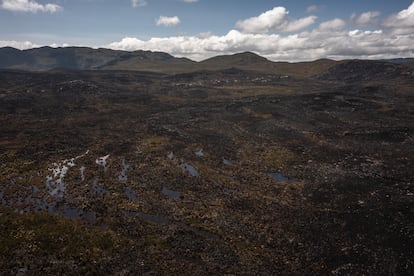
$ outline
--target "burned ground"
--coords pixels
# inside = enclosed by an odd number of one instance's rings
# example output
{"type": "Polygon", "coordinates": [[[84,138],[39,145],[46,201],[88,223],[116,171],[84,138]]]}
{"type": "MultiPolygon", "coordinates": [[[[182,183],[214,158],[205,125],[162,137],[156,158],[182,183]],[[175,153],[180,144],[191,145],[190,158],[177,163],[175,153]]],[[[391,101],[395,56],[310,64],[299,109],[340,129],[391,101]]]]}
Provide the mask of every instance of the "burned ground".
{"type": "Polygon", "coordinates": [[[414,162],[413,79],[379,80],[349,83],[341,81],[296,78],[231,69],[222,71],[175,75],[121,71],[58,71],[39,73],[4,71],[0,72],[0,170],[1,174],[0,199],[0,272],[5,273],[27,273],[174,274],[375,274],[411,274],[414,270],[414,208],[413,172],[414,162]]]}

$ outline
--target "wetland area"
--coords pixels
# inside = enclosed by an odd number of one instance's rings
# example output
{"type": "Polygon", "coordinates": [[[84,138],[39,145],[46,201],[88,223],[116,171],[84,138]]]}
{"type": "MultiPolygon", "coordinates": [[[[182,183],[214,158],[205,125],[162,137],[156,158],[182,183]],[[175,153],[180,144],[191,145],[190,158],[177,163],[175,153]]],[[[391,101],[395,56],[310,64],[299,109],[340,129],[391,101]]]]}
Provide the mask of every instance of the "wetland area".
{"type": "Polygon", "coordinates": [[[176,73],[101,70],[85,71],[54,70],[43,72],[1,70],[0,76],[0,274],[55,274],[176,275],[373,275],[406,275],[414,273],[414,76],[412,69],[399,64],[350,61],[335,64],[314,74],[291,75],[285,72],[279,74],[233,68],[217,70],[176,73]]]}

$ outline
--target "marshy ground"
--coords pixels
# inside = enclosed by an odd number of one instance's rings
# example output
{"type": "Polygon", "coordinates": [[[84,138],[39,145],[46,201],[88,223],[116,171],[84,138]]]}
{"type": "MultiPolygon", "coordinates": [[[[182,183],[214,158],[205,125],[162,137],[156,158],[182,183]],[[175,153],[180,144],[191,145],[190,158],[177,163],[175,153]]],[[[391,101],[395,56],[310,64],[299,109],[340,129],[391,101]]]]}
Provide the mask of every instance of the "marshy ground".
{"type": "Polygon", "coordinates": [[[393,80],[370,80],[343,82],[321,77],[312,79],[234,70],[173,75],[119,71],[93,71],[32,73],[2,70],[0,77],[0,273],[67,274],[75,273],[172,275],[177,274],[276,274],[383,274],[396,275],[409,274],[414,271],[414,112],[413,78],[393,80]]]}

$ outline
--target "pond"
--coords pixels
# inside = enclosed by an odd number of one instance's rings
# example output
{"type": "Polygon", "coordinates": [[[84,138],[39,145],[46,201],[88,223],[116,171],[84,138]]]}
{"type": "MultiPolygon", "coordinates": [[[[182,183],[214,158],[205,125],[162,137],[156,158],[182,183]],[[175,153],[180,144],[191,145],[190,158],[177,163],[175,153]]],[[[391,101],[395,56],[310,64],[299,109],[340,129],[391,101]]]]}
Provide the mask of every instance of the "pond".
{"type": "Polygon", "coordinates": [[[126,172],[128,169],[130,165],[126,163],[124,159],[122,161],[122,169],[119,176],[118,175],[118,180],[121,182],[126,182],[128,178],[126,174],[126,172]]]}
{"type": "Polygon", "coordinates": [[[199,149],[201,150],[195,152],[195,155],[199,157],[203,157],[204,156],[203,149],[199,149]]]}
{"type": "Polygon", "coordinates": [[[108,191],[104,188],[100,186],[97,184],[97,180],[95,179],[94,178],[92,185],[93,188],[98,195],[103,195],[107,193],[108,191]]]}
{"type": "Polygon", "coordinates": [[[232,161],[229,160],[223,157],[222,160],[223,160],[223,164],[226,165],[232,165],[232,161]]]}
{"type": "Polygon", "coordinates": [[[163,195],[168,196],[168,197],[176,200],[180,200],[180,192],[179,192],[163,187],[162,191],[161,192],[163,195]]]}
{"type": "Polygon", "coordinates": [[[277,181],[282,182],[294,182],[294,181],[283,175],[280,173],[276,172],[274,173],[270,173],[270,176],[277,181]]]}
{"type": "Polygon", "coordinates": [[[183,163],[181,164],[180,165],[181,169],[187,172],[191,175],[194,176],[199,177],[200,175],[196,168],[191,165],[187,163],[183,163]]]}
{"type": "Polygon", "coordinates": [[[102,166],[104,169],[105,172],[107,169],[107,160],[110,156],[108,153],[108,155],[101,157],[100,157],[95,161],[97,165],[102,166]]]}
{"type": "Polygon", "coordinates": [[[124,191],[128,198],[129,199],[132,201],[137,202],[139,201],[139,198],[135,192],[128,187],[126,187],[125,186],[124,191]]]}

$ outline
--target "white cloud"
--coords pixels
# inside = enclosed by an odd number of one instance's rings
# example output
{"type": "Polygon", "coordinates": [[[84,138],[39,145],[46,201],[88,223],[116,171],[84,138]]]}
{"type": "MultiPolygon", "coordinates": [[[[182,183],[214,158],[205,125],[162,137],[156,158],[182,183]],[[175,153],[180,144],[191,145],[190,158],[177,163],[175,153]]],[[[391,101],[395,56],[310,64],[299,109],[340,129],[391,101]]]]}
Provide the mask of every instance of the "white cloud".
{"type": "Polygon", "coordinates": [[[1,8],[6,10],[18,12],[29,12],[33,13],[42,12],[47,12],[54,13],[62,10],[64,9],[60,6],[56,4],[49,3],[45,4],[40,4],[37,2],[33,0],[3,0],[1,6],[1,8]]]}
{"type": "Polygon", "coordinates": [[[41,46],[28,41],[10,41],[0,40],[0,47],[11,47],[22,50],[26,49],[37,48],[41,46]]]}
{"type": "Polygon", "coordinates": [[[283,7],[274,7],[273,9],[265,12],[256,17],[252,17],[247,19],[238,21],[236,24],[236,26],[246,33],[265,33],[277,31],[284,32],[293,32],[298,31],[307,27],[313,24],[317,18],[316,16],[311,16],[303,18],[297,20],[288,18],[288,11],[283,7]]]}
{"type": "MultiPolygon", "coordinates": [[[[287,19],[287,22],[295,22],[289,29],[296,29],[292,27],[296,24],[298,30],[291,33],[271,33],[261,28],[257,27],[262,32],[246,32],[242,30],[231,30],[223,35],[215,35],[211,33],[202,33],[198,35],[188,36],[154,37],[150,39],[142,39],[131,37],[127,37],[101,47],[130,51],[135,50],[147,50],[167,52],[178,57],[186,57],[196,60],[202,60],[213,56],[248,51],[252,51],[272,60],[295,61],[313,60],[321,58],[344,59],[360,58],[365,59],[381,59],[401,57],[414,57],[414,33],[410,27],[412,15],[408,10],[414,10],[413,4],[408,9],[387,18],[381,25],[377,25],[375,30],[365,28],[361,26],[347,25],[345,20],[338,18],[323,22],[309,30],[303,31],[299,23],[301,19],[295,20],[287,19]]],[[[25,49],[40,46],[30,42],[6,41],[0,41],[0,46],[11,46],[21,49],[25,49]]],[[[286,20],[286,14],[281,13],[280,21],[284,29],[288,30],[289,24],[283,24],[286,20]]],[[[309,23],[305,21],[301,26],[305,26],[309,23]]]]}
{"type": "Polygon", "coordinates": [[[346,59],[353,58],[388,58],[414,55],[414,50],[412,46],[414,42],[414,35],[402,37],[392,37],[380,30],[374,31],[353,30],[349,31],[342,29],[326,28],[322,30],[318,27],[312,31],[284,36],[276,34],[247,34],[233,29],[223,36],[181,36],[162,38],[152,38],[148,40],[141,40],[137,38],[125,38],[118,42],[114,42],[105,46],[110,48],[129,51],[138,49],[167,52],[175,56],[186,57],[196,60],[202,60],[216,55],[229,54],[246,51],[253,51],[272,60],[294,61],[311,60],[322,58],[346,59]]]}
{"type": "Polygon", "coordinates": [[[131,0],[132,7],[137,8],[135,7],[140,7],[148,5],[146,4],[148,3],[144,0],[131,0]]]}
{"type": "Polygon", "coordinates": [[[71,45],[66,43],[61,44],[53,43],[48,46],[54,48],[64,47],[68,47],[71,45]]]}
{"type": "Polygon", "coordinates": [[[316,16],[311,16],[307,17],[295,20],[291,20],[284,26],[283,27],[282,31],[285,32],[294,32],[305,29],[306,28],[314,23],[317,18],[316,16]]]}
{"type": "Polygon", "coordinates": [[[361,27],[366,26],[372,25],[376,24],[380,15],[380,12],[376,11],[369,11],[359,15],[354,13],[354,14],[351,15],[350,21],[353,25],[361,27]]]}
{"type": "Polygon", "coordinates": [[[412,28],[414,28],[414,1],[408,8],[401,11],[398,14],[392,15],[386,19],[383,23],[385,27],[401,29],[412,28]]]}
{"type": "Polygon", "coordinates": [[[182,0],[182,2],[190,3],[194,3],[199,1],[197,0],[182,0]]]}
{"type": "Polygon", "coordinates": [[[314,5],[310,5],[312,6],[308,6],[306,10],[307,13],[312,13],[319,12],[322,8],[322,6],[314,5]]]}
{"type": "MultiPolygon", "coordinates": [[[[310,31],[297,32],[293,34],[285,35],[265,32],[275,27],[275,21],[286,30],[289,30],[289,24],[286,24],[286,10],[279,9],[277,21],[275,16],[269,16],[273,19],[263,24],[265,16],[259,17],[260,19],[249,20],[237,24],[241,27],[248,22],[253,24],[248,31],[231,30],[227,34],[219,36],[208,33],[204,33],[197,36],[180,36],[161,38],[152,38],[148,40],[128,37],[105,46],[113,49],[128,50],[136,50],[140,49],[167,52],[175,56],[186,57],[196,60],[202,60],[216,55],[231,54],[244,51],[252,51],[272,60],[297,61],[310,60],[325,58],[341,59],[360,58],[373,59],[414,56],[414,33],[399,35],[389,35],[394,29],[386,31],[379,29],[374,31],[360,29],[348,30],[346,20],[338,18],[323,22],[310,31]]],[[[294,20],[298,30],[303,29],[309,23],[305,20],[301,27],[300,20],[294,20]]]]}
{"type": "Polygon", "coordinates": [[[324,22],[323,22],[318,26],[318,30],[323,31],[332,31],[342,29],[345,27],[346,23],[344,20],[337,18],[332,20],[324,22]]]}
{"type": "Polygon", "coordinates": [[[156,21],[156,25],[159,26],[167,26],[167,27],[179,25],[181,21],[180,21],[179,17],[175,16],[171,17],[164,16],[160,16],[156,21]]]}

